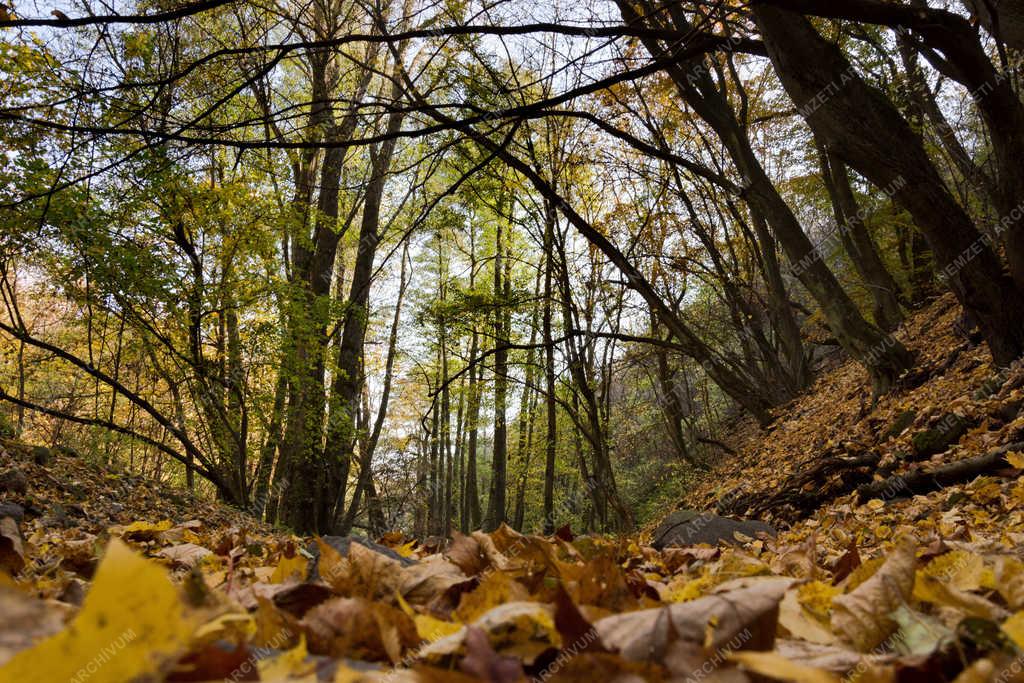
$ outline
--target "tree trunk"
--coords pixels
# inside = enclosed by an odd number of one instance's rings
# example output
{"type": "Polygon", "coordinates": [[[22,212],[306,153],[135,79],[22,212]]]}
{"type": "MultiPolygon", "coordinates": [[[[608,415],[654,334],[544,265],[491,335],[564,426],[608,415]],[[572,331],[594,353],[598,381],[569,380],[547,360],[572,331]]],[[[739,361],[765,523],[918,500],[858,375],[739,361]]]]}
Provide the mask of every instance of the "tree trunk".
{"type": "Polygon", "coordinates": [[[959,205],[950,196],[919,139],[885,95],[863,81],[837,47],[824,39],[802,15],[761,4],[753,9],[768,52],[781,81],[815,133],[839,157],[879,187],[890,188],[897,201],[909,211],[927,240],[945,280],[966,310],[975,317],[997,364],[1008,364],[1024,352],[1024,302],[1019,291],[1004,273],[999,259],[959,205]]]}
{"type": "MultiPolygon", "coordinates": [[[[781,197],[754,153],[749,138],[737,120],[726,96],[710,77],[709,59],[701,56],[688,63],[669,66],[668,71],[683,99],[715,130],[744,180],[744,199],[769,222],[792,265],[794,274],[812,295],[822,311],[830,329],[843,348],[869,371],[876,394],[886,392],[900,375],[912,365],[913,358],[900,342],[865,320],[826,264],[821,259],[790,208],[781,197]]],[[[624,20],[632,24],[644,22],[633,7],[624,0],[618,1],[624,20]]],[[[677,30],[686,31],[693,29],[680,10],[672,13],[677,30]]],[[[667,51],[651,38],[643,41],[653,56],[665,57],[667,51]]],[[[652,4],[644,3],[648,16],[657,16],[652,4]]]]}
{"type": "Polygon", "coordinates": [[[822,169],[822,177],[831,202],[838,232],[845,250],[859,275],[871,294],[873,302],[873,316],[876,324],[888,333],[894,331],[904,319],[898,298],[899,292],[898,286],[882,260],[865,224],[852,189],[845,165],[822,145],[820,141],[815,140],[822,169]]]}
{"type": "MultiPolygon", "coordinates": [[[[494,335],[495,341],[494,366],[494,412],[492,470],[488,508],[485,530],[494,530],[506,521],[507,507],[506,501],[507,487],[507,431],[506,414],[508,358],[508,333],[506,322],[508,301],[506,295],[503,261],[505,257],[504,218],[499,210],[499,217],[496,227],[493,287],[494,307],[494,335]]],[[[509,201],[510,214],[512,209],[509,201]]]]}
{"type": "Polygon", "coordinates": [[[553,291],[552,273],[553,233],[557,215],[554,208],[549,200],[545,200],[544,265],[544,295],[542,321],[542,332],[544,345],[545,401],[546,430],[545,437],[545,465],[543,495],[543,533],[548,534],[554,533],[554,481],[555,477],[557,426],[556,382],[554,360],[554,346],[552,336],[552,319],[553,291]]]}

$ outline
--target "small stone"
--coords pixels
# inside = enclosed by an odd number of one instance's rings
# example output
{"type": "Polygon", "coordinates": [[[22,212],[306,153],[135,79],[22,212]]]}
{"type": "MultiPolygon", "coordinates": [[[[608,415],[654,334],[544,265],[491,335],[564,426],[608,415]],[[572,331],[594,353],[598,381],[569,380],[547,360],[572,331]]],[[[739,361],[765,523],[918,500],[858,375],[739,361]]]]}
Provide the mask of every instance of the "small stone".
{"type": "Polygon", "coordinates": [[[22,495],[26,493],[28,488],[28,480],[24,472],[17,468],[10,468],[0,473],[0,492],[9,492],[22,495]]]}
{"type": "Polygon", "coordinates": [[[772,536],[776,535],[775,529],[766,523],[756,520],[739,520],[710,513],[693,510],[679,510],[669,515],[653,533],[652,546],[658,549],[670,546],[683,546],[704,543],[715,546],[720,542],[736,544],[735,532],[754,538],[761,532],[772,536]]]}
{"type": "Polygon", "coordinates": [[[965,420],[958,415],[950,414],[942,418],[935,427],[917,433],[911,438],[915,457],[919,459],[924,459],[943,452],[958,441],[967,431],[969,426],[965,420]]]}
{"type": "MultiPolygon", "coordinates": [[[[401,556],[392,549],[356,535],[350,536],[324,536],[320,539],[327,545],[335,549],[343,558],[348,556],[350,546],[353,542],[398,562],[403,566],[409,566],[416,564],[415,560],[401,556]]],[[[306,545],[306,552],[313,556],[314,560],[310,565],[309,575],[306,580],[312,581],[319,579],[319,546],[314,540],[306,545]]]]}
{"type": "Polygon", "coordinates": [[[912,425],[917,416],[917,412],[911,409],[902,412],[897,416],[887,432],[887,436],[892,437],[897,437],[905,430],[912,425]]]}

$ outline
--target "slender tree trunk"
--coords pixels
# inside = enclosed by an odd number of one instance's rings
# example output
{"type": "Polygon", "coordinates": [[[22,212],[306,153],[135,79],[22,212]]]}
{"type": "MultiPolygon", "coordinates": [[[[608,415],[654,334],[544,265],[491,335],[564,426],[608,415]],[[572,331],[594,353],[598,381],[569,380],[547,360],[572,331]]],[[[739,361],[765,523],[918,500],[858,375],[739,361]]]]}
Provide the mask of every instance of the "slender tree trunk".
{"type": "Polygon", "coordinates": [[[276,499],[277,495],[271,495],[270,486],[270,480],[274,464],[274,457],[277,452],[281,436],[281,427],[288,384],[287,375],[283,369],[279,369],[274,395],[274,399],[271,414],[263,444],[261,448],[255,479],[255,488],[253,498],[254,506],[253,515],[262,520],[265,512],[276,512],[276,505],[271,505],[271,498],[276,499]]]}
{"type": "Polygon", "coordinates": [[[542,323],[542,331],[544,346],[544,365],[546,394],[545,401],[546,430],[545,435],[545,463],[543,501],[543,532],[550,535],[554,530],[554,486],[556,459],[557,420],[556,385],[552,328],[553,284],[553,269],[552,255],[554,248],[553,232],[557,215],[550,201],[545,201],[544,264],[544,293],[542,323]]]}
{"type": "MultiPolygon", "coordinates": [[[[382,388],[377,412],[372,429],[364,444],[362,461],[357,486],[357,496],[361,493],[368,494],[371,489],[373,458],[377,448],[387,414],[390,398],[403,303],[409,282],[407,265],[408,259],[408,241],[403,246],[401,259],[399,287],[395,305],[395,310],[389,334],[382,388]]],[[[340,534],[349,534],[358,513],[358,501],[354,499],[340,526],[340,534]]],[[[370,527],[378,531],[382,530],[383,524],[382,514],[377,519],[373,519],[373,499],[367,495],[370,527]]]]}
{"type": "Polygon", "coordinates": [[[468,385],[467,427],[468,433],[466,451],[466,467],[464,489],[463,513],[460,526],[464,534],[481,526],[482,513],[478,487],[478,441],[480,405],[480,372],[476,364],[479,351],[479,335],[475,328],[472,332],[469,360],[471,365],[469,374],[468,385]]]}
{"type": "Polygon", "coordinates": [[[877,248],[867,229],[852,189],[845,165],[816,140],[822,171],[822,177],[832,205],[839,235],[849,258],[872,296],[874,321],[879,327],[888,332],[894,331],[903,319],[898,297],[900,292],[898,286],[879,255],[877,248]]]}
{"type": "MultiPolygon", "coordinates": [[[[496,226],[493,286],[493,294],[495,302],[493,318],[495,344],[494,363],[494,412],[492,470],[488,508],[485,530],[494,530],[506,521],[507,507],[507,429],[506,416],[508,357],[506,320],[508,303],[506,296],[503,263],[505,257],[504,218],[499,211],[499,219],[496,226]]],[[[509,201],[509,211],[513,210],[509,201]]]]}

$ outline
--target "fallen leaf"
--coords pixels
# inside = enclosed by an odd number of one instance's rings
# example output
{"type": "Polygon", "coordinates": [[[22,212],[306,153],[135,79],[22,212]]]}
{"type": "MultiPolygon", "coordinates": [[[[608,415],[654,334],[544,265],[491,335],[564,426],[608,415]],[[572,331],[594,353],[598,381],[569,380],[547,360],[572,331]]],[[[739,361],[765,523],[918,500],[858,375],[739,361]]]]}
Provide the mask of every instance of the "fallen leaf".
{"type": "Polygon", "coordinates": [[[465,639],[466,654],[459,665],[463,671],[489,683],[515,683],[526,678],[521,664],[516,658],[499,656],[492,647],[486,633],[478,627],[469,627],[465,639]]]}
{"type": "Polygon", "coordinates": [[[910,598],[914,585],[916,556],[916,541],[909,536],[901,540],[877,572],[849,593],[835,597],[832,602],[833,608],[831,620],[832,630],[861,651],[866,652],[877,646],[896,630],[898,624],[888,616],[910,598]]]}
{"type": "Polygon", "coordinates": [[[174,565],[191,568],[195,566],[208,557],[213,556],[213,552],[208,549],[193,543],[185,543],[162,549],[157,555],[171,561],[174,565]]]}
{"type": "Polygon", "coordinates": [[[597,621],[594,626],[606,647],[617,651],[626,658],[637,661],[644,661],[654,653],[664,653],[669,637],[669,621],[680,639],[703,644],[709,625],[713,628],[710,647],[719,647],[742,635],[745,647],[768,650],[775,638],[779,604],[787,589],[793,585],[794,579],[782,577],[763,578],[750,586],[704,597],[690,602],[674,604],[661,608],[642,610],[606,617],[597,621]]]}
{"type": "Polygon", "coordinates": [[[52,604],[31,597],[12,587],[0,586],[0,612],[3,616],[4,627],[0,632],[0,666],[8,661],[18,652],[24,650],[44,638],[59,632],[64,626],[65,611],[52,604]]]}
{"type": "Polygon", "coordinates": [[[12,574],[16,574],[21,571],[25,564],[24,550],[20,531],[16,521],[10,517],[2,517],[0,521],[0,571],[6,571],[12,574]]]}
{"type": "Polygon", "coordinates": [[[119,540],[112,539],[96,572],[95,579],[79,613],[68,628],[30,649],[19,653],[0,669],[0,680],[47,683],[72,679],[100,662],[102,677],[94,681],[126,681],[155,675],[167,669],[185,651],[198,616],[186,613],[179,594],[163,568],[135,553],[119,540]]]}
{"type": "Polygon", "coordinates": [[[313,608],[301,620],[311,653],[374,661],[387,660],[393,663],[400,662],[404,649],[415,647],[420,640],[413,622],[404,612],[385,604],[372,602],[364,598],[335,598],[313,608]]]}
{"type": "Polygon", "coordinates": [[[308,570],[308,559],[297,553],[290,557],[286,556],[282,557],[269,579],[270,583],[280,584],[292,580],[301,580],[306,574],[308,570]]]}
{"type": "Polygon", "coordinates": [[[740,663],[746,670],[775,679],[789,681],[793,683],[839,683],[840,679],[832,673],[793,662],[774,652],[741,651],[728,653],[727,657],[731,660],[740,663]]]}

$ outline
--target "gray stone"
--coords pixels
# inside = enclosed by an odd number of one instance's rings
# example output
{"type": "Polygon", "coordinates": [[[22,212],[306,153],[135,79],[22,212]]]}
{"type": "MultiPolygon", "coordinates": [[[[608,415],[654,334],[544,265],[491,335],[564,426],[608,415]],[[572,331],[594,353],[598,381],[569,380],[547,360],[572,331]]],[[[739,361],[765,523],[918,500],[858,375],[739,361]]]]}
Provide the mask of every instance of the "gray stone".
{"type": "MultiPolygon", "coordinates": [[[[322,536],[321,540],[325,543],[339,552],[343,557],[347,557],[351,543],[356,543],[375,552],[397,561],[403,566],[409,566],[415,564],[415,560],[403,557],[390,548],[356,535],[350,536],[322,536]]],[[[314,558],[307,580],[315,580],[319,578],[319,547],[315,540],[306,545],[306,549],[314,558]]]]}
{"type": "Polygon", "coordinates": [[[681,546],[705,543],[714,546],[720,542],[737,543],[733,533],[738,532],[749,537],[756,537],[760,533],[776,536],[776,530],[766,523],[756,520],[740,520],[720,516],[713,513],[694,510],[679,510],[670,514],[655,531],[653,535],[652,545],[658,549],[671,546],[681,546]]]}

